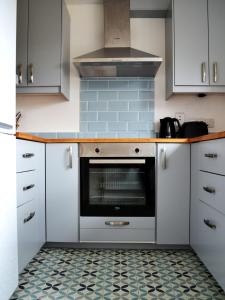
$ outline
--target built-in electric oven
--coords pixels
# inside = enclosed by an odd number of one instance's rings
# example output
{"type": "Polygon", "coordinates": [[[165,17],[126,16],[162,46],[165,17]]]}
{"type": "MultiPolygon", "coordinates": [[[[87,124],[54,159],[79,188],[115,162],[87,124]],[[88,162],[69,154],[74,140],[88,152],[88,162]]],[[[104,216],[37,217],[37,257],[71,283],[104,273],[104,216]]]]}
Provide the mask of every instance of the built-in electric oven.
{"type": "Polygon", "coordinates": [[[80,144],[80,156],[81,200],[80,206],[81,212],[81,216],[118,216],[141,217],[148,216],[155,217],[155,144],[144,143],[140,144],[132,143],[104,143],[98,144],[90,143],[80,144]]]}

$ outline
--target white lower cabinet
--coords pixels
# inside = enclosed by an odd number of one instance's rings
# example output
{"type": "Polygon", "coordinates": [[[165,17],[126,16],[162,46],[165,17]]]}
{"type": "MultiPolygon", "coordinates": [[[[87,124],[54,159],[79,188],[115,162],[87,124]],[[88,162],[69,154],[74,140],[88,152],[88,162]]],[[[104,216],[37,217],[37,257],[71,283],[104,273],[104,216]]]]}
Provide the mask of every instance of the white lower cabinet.
{"type": "Polygon", "coordinates": [[[47,231],[47,242],[77,242],[79,239],[79,230],[78,226],[79,222],[79,213],[78,209],[79,205],[79,185],[78,181],[79,173],[78,144],[47,144],[46,147],[46,209],[47,231]]]}
{"type": "Polygon", "coordinates": [[[192,248],[194,249],[200,258],[205,264],[209,270],[224,290],[225,290],[225,240],[224,236],[225,230],[225,215],[222,214],[201,201],[199,199],[192,207],[192,219],[191,244],[192,248]]]}
{"type": "Polygon", "coordinates": [[[19,267],[19,272],[21,272],[24,268],[30,261],[35,255],[39,249],[38,241],[37,236],[38,236],[37,207],[36,199],[25,204],[18,208],[17,222],[18,226],[18,245],[19,267]]]}
{"type": "Polygon", "coordinates": [[[17,140],[17,214],[18,236],[18,258],[19,272],[21,272],[40,249],[46,241],[45,218],[45,144],[34,142],[21,140],[17,140]]]}
{"type": "Polygon", "coordinates": [[[224,236],[225,228],[225,207],[224,203],[225,185],[224,168],[225,163],[224,150],[222,149],[225,139],[199,143],[191,145],[191,189],[190,240],[190,244],[200,258],[224,290],[225,290],[225,240],[224,236]]]}
{"type": "Polygon", "coordinates": [[[0,134],[1,155],[0,156],[0,176],[1,180],[0,189],[0,300],[8,300],[13,292],[16,288],[18,283],[18,264],[17,241],[16,194],[16,162],[15,158],[16,146],[16,141],[14,136],[5,134],[0,134]]]}
{"type": "Polygon", "coordinates": [[[180,245],[185,244],[189,244],[189,220],[190,198],[190,145],[186,144],[158,144],[157,149],[157,179],[156,183],[157,187],[156,197],[157,205],[157,223],[156,228],[157,235],[156,239],[158,244],[176,244],[180,245]]]}

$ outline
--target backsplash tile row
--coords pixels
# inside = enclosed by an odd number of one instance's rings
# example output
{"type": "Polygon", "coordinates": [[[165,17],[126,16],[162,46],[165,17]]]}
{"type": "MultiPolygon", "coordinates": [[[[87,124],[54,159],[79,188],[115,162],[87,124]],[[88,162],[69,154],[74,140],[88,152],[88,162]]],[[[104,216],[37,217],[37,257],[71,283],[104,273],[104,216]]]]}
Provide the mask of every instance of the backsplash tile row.
{"type": "Polygon", "coordinates": [[[80,133],[77,133],[79,137],[141,137],[150,137],[154,136],[154,78],[85,78],[81,79],[80,90],[80,133]]]}

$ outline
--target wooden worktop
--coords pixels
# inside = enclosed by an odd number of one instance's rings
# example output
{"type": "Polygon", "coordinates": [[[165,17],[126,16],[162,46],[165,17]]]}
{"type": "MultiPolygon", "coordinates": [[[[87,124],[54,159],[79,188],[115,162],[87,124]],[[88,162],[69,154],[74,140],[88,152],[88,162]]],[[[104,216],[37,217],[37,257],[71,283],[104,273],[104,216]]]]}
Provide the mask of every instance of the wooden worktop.
{"type": "Polygon", "coordinates": [[[26,140],[47,143],[193,143],[210,140],[225,138],[225,130],[224,132],[214,133],[194,138],[185,138],[177,139],[179,138],[174,139],[164,138],[66,138],[52,139],[44,138],[32,135],[26,133],[18,132],[16,134],[16,138],[26,140]]]}

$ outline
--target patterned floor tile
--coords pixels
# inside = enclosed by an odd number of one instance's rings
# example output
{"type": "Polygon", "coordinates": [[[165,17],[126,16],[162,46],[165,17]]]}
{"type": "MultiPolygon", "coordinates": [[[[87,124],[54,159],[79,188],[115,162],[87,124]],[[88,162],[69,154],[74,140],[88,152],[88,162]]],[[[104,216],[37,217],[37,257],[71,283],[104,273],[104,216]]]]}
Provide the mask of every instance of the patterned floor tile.
{"type": "Polygon", "coordinates": [[[71,300],[171,300],[225,300],[225,295],[212,276],[194,253],[190,250],[141,250],[75,249],[52,249],[44,248],[38,254],[29,264],[22,273],[19,280],[19,286],[10,300],[56,300],[60,299],[71,300]]]}

